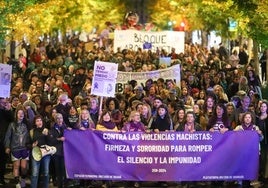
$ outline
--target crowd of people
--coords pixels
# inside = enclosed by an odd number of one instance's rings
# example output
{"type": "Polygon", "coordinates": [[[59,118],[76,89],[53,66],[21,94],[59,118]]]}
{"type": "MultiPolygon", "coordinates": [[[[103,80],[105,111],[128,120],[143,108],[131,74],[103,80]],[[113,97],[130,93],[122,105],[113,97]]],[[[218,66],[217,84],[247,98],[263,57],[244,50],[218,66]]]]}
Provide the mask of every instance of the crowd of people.
{"type": "MultiPolygon", "coordinates": [[[[256,131],[260,136],[261,143],[259,180],[264,181],[268,180],[268,130],[266,126],[268,122],[267,112],[268,102],[262,98],[261,83],[265,81],[265,77],[259,78],[254,71],[253,62],[249,60],[244,48],[240,48],[240,52],[234,51],[230,57],[222,45],[219,49],[206,49],[194,44],[185,44],[185,52],[177,54],[174,49],[169,53],[164,50],[154,51],[139,49],[135,51],[124,49],[119,49],[115,52],[101,47],[95,47],[88,52],[85,47],[85,43],[70,41],[69,43],[56,46],[42,42],[28,55],[21,53],[17,59],[13,56],[3,63],[12,64],[12,71],[11,94],[9,98],[0,98],[0,184],[5,184],[4,178],[7,161],[7,155],[10,155],[13,166],[14,181],[17,187],[25,187],[25,180],[31,171],[31,187],[36,188],[41,183],[43,187],[48,187],[51,178],[57,187],[66,187],[66,182],[63,146],[65,129],[116,131],[137,131],[158,133],[164,131],[182,131],[189,132],[202,131],[221,132],[241,130],[249,130],[256,131]],[[100,96],[91,95],[91,84],[93,76],[93,67],[96,60],[118,63],[120,71],[136,72],[149,71],[166,68],[166,66],[159,63],[159,57],[171,57],[172,65],[181,64],[181,82],[179,87],[172,79],[159,78],[155,80],[149,79],[142,86],[132,79],[124,86],[124,90],[113,97],[105,97],[100,102],[100,96]],[[38,161],[33,158],[30,151],[34,146],[50,145],[57,148],[57,152],[53,155],[47,155],[38,161]]],[[[80,181],[79,186],[88,186],[87,181],[80,181]]],[[[104,181],[102,187],[108,187],[108,183],[104,181]]],[[[138,187],[140,182],[135,182],[133,186],[138,187]]],[[[249,187],[250,182],[242,182],[249,187]]]]}

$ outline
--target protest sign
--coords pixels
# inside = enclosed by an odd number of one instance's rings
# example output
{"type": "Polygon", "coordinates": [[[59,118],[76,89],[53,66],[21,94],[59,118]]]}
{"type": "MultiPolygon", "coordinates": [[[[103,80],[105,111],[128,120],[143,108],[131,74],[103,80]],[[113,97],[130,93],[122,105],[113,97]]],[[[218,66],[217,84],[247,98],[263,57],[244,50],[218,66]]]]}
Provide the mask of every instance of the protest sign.
{"type": "Polygon", "coordinates": [[[230,180],[254,180],[258,174],[259,152],[259,137],[255,131],[230,131],[223,134],[219,133],[203,132],[188,133],[182,132],[163,132],[158,134],[154,133],[149,134],[138,132],[124,133],[92,131],[66,130],[65,134],[64,150],[67,178],[88,179],[123,180],[140,181],[207,181],[230,180]]]}
{"type": "Polygon", "coordinates": [[[162,50],[162,49],[169,53],[170,51],[171,53],[171,48],[175,48],[175,52],[178,53],[184,53],[184,41],[185,33],[180,31],[166,31],[152,32],[133,30],[115,30],[114,33],[114,51],[116,52],[118,48],[123,49],[128,49],[136,51],[138,50],[138,48],[144,49],[149,49],[155,52],[158,50],[162,50]],[[144,47],[145,44],[145,48],[144,47]]]}
{"type": "Polygon", "coordinates": [[[114,97],[115,93],[115,88],[116,80],[117,76],[118,64],[108,62],[96,61],[94,67],[94,71],[92,85],[91,94],[93,95],[110,97],[114,97]]]}
{"type": "Polygon", "coordinates": [[[0,92],[0,97],[5,97],[3,98],[10,97],[11,80],[12,70],[12,66],[10,65],[4,64],[0,64],[0,89],[1,87],[0,92]]]}
{"type": "Polygon", "coordinates": [[[128,72],[118,71],[118,74],[116,82],[116,92],[122,92],[124,88],[124,85],[128,83],[129,81],[133,80],[137,81],[138,85],[144,85],[146,81],[146,80],[151,79],[155,81],[159,78],[170,79],[175,81],[176,85],[180,87],[181,75],[180,68],[180,64],[176,64],[178,65],[174,65],[165,69],[161,69],[153,71],[143,72],[128,72]]]}

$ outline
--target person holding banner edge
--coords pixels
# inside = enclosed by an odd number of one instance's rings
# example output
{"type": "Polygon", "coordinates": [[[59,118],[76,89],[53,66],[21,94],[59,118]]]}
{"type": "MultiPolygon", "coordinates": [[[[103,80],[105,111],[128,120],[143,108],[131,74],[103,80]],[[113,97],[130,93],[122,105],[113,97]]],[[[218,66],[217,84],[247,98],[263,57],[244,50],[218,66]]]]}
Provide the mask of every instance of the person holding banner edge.
{"type": "MultiPolygon", "coordinates": [[[[141,114],[137,111],[131,111],[130,115],[129,116],[128,120],[124,125],[121,131],[124,132],[151,132],[148,130],[146,130],[145,126],[141,121],[141,114]]],[[[133,183],[133,186],[136,187],[140,187],[140,183],[139,182],[131,182],[131,184],[133,183]]]]}

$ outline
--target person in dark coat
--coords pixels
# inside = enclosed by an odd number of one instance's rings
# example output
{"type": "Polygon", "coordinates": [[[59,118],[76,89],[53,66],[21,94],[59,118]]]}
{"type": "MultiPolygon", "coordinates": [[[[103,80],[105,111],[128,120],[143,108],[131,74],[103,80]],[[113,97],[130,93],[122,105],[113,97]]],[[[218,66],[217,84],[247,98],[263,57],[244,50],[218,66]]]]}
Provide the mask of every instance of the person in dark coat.
{"type": "Polygon", "coordinates": [[[248,64],[248,59],[249,57],[245,50],[242,48],[241,47],[238,55],[239,57],[239,63],[240,65],[244,65],[248,64]]]}
{"type": "Polygon", "coordinates": [[[260,59],[261,69],[261,74],[262,82],[265,82],[267,80],[266,77],[266,68],[267,60],[268,50],[265,50],[262,55],[260,59]]]}
{"type": "Polygon", "coordinates": [[[65,173],[66,175],[65,169],[64,158],[63,143],[65,140],[64,134],[64,130],[67,128],[65,122],[64,122],[62,114],[58,113],[55,116],[56,122],[53,126],[51,130],[51,134],[52,136],[51,140],[51,144],[56,147],[57,151],[56,152],[52,157],[52,159],[54,162],[55,166],[57,183],[57,187],[61,188],[63,187],[66,180],[66,178],[65,173]]]}
{"type": "Polygon", "coordinates": [[[86,80],[85,68],[83,67],[79,67],[77,70],[75,75],[72,81],[71,80],[71,85],[72,97],[74,97],[78,95],[80,91],[82,91],[84,85],[86,80]]]}
{"type": "Polygon", "coordinates": [[[6,156],[5,150],[4,141],[7,130],[9,124],[14,121],[13,113],[11,109],[11,105],[6,99],[1,97],[0,100],[0,185],[5,185],[4,177],[6,170],[7,154],[6,156]]]}

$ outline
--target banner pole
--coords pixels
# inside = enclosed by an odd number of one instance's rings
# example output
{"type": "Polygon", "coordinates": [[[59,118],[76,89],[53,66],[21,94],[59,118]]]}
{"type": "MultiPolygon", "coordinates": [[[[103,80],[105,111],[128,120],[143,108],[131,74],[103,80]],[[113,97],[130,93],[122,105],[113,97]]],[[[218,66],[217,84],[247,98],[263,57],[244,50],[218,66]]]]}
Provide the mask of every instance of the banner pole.
{"type": "Polygon", "coordinates": [[[98,122],[100,119],[100,117],[102,113],[103,97],[102,95],[100,98],[99,108],[99,112],[97,113],[99,113],[98,118],[98,122]]]}

